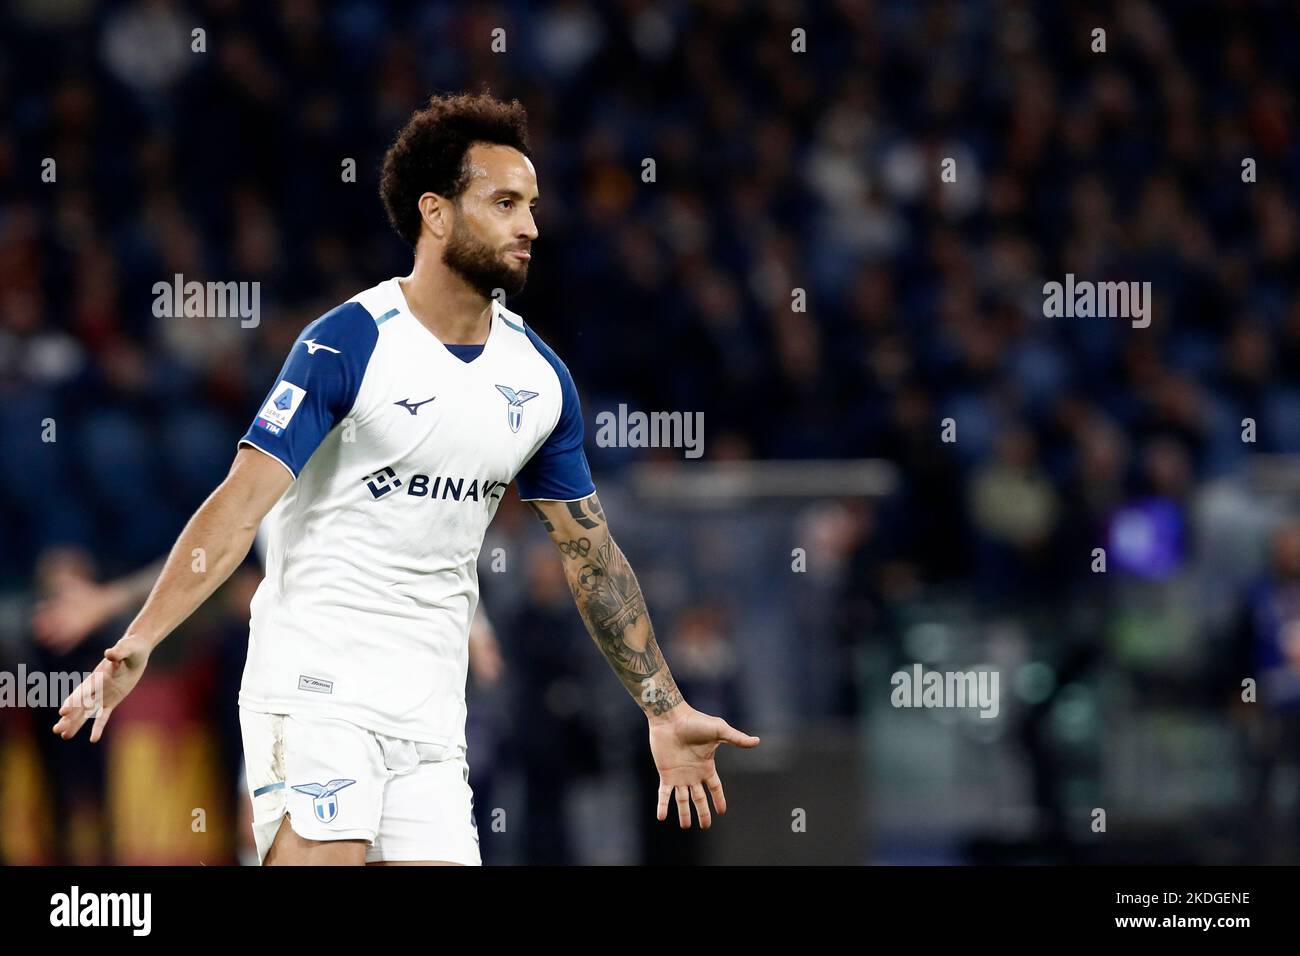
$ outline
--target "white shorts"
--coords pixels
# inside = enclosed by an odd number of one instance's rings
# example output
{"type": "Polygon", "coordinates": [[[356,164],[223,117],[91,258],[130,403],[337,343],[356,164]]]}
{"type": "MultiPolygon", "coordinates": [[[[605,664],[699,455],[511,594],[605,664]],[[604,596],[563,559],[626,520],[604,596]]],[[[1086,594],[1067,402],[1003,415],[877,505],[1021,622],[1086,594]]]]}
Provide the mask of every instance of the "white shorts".
{"type": "Polygon", "coordinates": [[[248,787],[253,807],[253,828],[259,862],[263,862],[286,812],[293,830],[302,838],[318,841],[359,839],[369,842],[364,861],[440,861],[481,866],[468,766],[462,748],[445,757],[440,748],[378,734],[341,719],[261,713],[239,708],[248,787]]]}

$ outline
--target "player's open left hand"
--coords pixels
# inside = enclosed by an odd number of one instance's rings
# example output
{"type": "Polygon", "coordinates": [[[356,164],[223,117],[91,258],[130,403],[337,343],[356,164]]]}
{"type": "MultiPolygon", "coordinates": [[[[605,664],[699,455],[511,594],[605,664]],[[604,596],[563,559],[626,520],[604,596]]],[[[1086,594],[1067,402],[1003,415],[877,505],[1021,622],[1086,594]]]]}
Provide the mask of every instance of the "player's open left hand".
{"type": "Polygon", "coordinates": [[[123,637],[112,647],[107,649],[103,659],[89,677],[73,690],[63,702],[59,710],[60,717],[52,729],[64,739],[73,738],[89,717],[95,716],[90,738],[92,743],[98,742],[105,726],[114,709],[137,684],[146,666],[151,648],[142,637],[123,637]]]}
{"type": "Polygon", "coordinates": [[[714,807],[720,815],[727,811],[722,784],[715,768],[714,754],[720,744],[725,743],[748,749],[759,745],[760,739],[737,730],[720,718],[701,713],[682,702],[670,711],[668,720],[652,720],[649,729],[651,751],[660,776],[656,819],[666,820],[670,798],[675,798],[680,828],[691,828],[690,803],[694,804],[700,827],[705,830],[712,824],[706,789],[711,793],[714,807]]]}

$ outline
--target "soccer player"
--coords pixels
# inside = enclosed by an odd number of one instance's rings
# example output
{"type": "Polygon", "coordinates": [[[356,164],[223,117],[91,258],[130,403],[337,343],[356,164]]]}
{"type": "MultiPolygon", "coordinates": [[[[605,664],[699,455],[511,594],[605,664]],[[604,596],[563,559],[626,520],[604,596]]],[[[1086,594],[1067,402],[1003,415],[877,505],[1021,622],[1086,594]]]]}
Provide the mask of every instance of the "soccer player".
{"type": "Polygon", "coordinates": [[[554,352],[496,296],[522,291],[538,233],[532,212],[539,195],[522,106],[483,94],[436,97],[413,115],[385,155],[380,190],[391,224],[415,252],[411,275],[380,282],[305,327],[237,449],[230,473],[184,527],[142,609],[96,670],[102,685],[77,689],[66,701],[53,731],[70,737],[94,714],[90,739],[97,741],[114,709],[137,683],[153,648],[206,599],[242,561],[265,515],[269,532],[266,575],[252,602],[249,651],[239,702],[258,856],[265,864],[479,863],[464,737],[467,637],[478,599],[476,561],[487,526],[511,480],[556,544],[580,615],[597,646],[647,717],[650,747],[660,776],[656,817],[663,821],[674,799],[681,828],[691,827],[691,805],[702,829],[727,808],[713,756],[720,743],[752,748],[760,741],[685,703],[656,642],[638,582],[609,530],[583,451],[583,421],[573,378],[554,352]],[[191,570],[199,553],[206,555],[206,572],[191,570]]]}

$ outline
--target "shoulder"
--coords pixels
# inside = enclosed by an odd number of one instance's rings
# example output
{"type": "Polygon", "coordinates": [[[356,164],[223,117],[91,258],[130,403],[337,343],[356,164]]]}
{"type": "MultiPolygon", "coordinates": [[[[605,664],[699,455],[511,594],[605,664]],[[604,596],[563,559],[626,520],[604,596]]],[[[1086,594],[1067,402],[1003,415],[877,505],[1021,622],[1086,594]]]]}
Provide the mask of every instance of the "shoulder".
{"type": "Polygon", "coordinates": [[[507,327],[522,336],[527,352],[547,363],[559,379],[562,388],[566,391],[575,387],[571,373],[565,364],[556,353],[521,316],[502,307],[500,311],[500,317],[507,327]]]}
{"type": "Polygon", "coordinates": [[[377,329],[385,325],[388,320],[399,314],[398,302],[401,292],[396,279],[387,279],[353,296],[344,306],[354,305],[359,306],[377,329]]]}
{"type": "Polygon", "coordinates": [[[294,376],[295,383],[306,388],[311,381],[319,389],[324,385],[326,394],[355,397],[361,381],[375,356],[380,334],[380,325],[365,305],[353,299],[336,306],[303,327],[298,335],[286,364],[286,372],[294,376]]]}
{"type": "Polygon", "coordinates": [[[300,334],[300,339],[319,338],[322,346],[337,347],[343,343],[372,345],[378,337],[379,325],[372,314],[360,303],[354,300],[350,300],[335,307],[309,323],[300,334]]]}
{"type": "Polygon", "coordinates": [[[315,321],[322,326],[337,332],[361,339],[376,339],[381,327],[399,312],[393,297],[401,294],[395,279],[388,279],[358,293],[348,300],[332,309],[315,321]]]}
{"type": "Polygon", "coordinates": [[[376,346],[384,322],[396,314],[396,310],[387,308],[385,302],[388,291],[386,282],[364,291],[331,309],[309,323],[299,334],[298,341],[306,344],[310,354],[326,353],[343,356],[345,362],[365,364],[376,346]]]}

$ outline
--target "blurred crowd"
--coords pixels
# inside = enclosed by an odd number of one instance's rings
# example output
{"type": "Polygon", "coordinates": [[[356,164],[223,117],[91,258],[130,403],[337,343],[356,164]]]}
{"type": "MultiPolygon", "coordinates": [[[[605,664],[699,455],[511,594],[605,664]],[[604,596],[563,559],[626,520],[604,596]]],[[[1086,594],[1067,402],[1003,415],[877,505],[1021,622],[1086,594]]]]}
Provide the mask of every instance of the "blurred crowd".
{"type": "MultiPolygon", "coordinates": [[[[1112,608],[1129,584],[1158,590],[1207,557],[1192,511],[1199,491],[1240,474],[1254,455],[1300,453],[1300,233],[1297,221],[1297,8],[1285,2],[788,2],[436,3],[20,0],[0,11],[0,529],[0,579],[14,593],[35,592],[39,557],[70,543],[94,558],[101,581],[153,562],[228,468],[237,440],[301,326],[358,291],[409,268],[409,252],[389,230],[375,192],[379,160],[399,124],[433,90],[488,88],[526,104],[540,188],[538,253],[526,291],[512,302],[573,370],[588,416],[617,406],[705,413],[706,460],[885,458],[898,468],[898,492],[883,502],[841,504],[833,601],[844,677],[827,710],[844,719],[861,712],[851,660],[866,634],[899,632],[898,610],[921,594],[958,590],[988,616],[1081,601],[1112,608]],[[1044,284],[1067,277],[1151,283],[1155,299],[1149,328],[1113,318],[1044,318],[1044,284]],[[262,320],[154,318],[152,286],[179,273],[187,280],[261,282],[262,320]]],[[[1216,657],[1197,664],[1198,704],[1226,709],[1242,674],[1300,675],[1300,545],[1283,509],[1259,527],[1252,564],[1232,579],[1216,657]]],[[[591,654],[557,583],[530,569],[527,595],[496,632],[520,643],[513,667],[548,688],[591,654]]],[[[736,708],[726,608],[685,603],[666,620],[668,656],[695,643],[714,691],[736,708]]],[[[531,792],[549,793],[560,765],[599,766],[596,732],[556,690],[562,730],[533,727],[566,755],[522,747],[531,792]]],[[[650,453],[587,445],[599,487],[650,453]]],[[[1086,669],[1105,651],[1097,634],[1046,654],[1063,670],[1086,669]]],[[[1040,768],[1040,803],[1054,803],[1045,743],[1031,727],[1023,737],[1040,768]]],[[[535,862],[569,859],[562,836],[520,853],[535,862]]],[[[1259,766],[1297,754],[1278,730],[1259,766]]]]}

